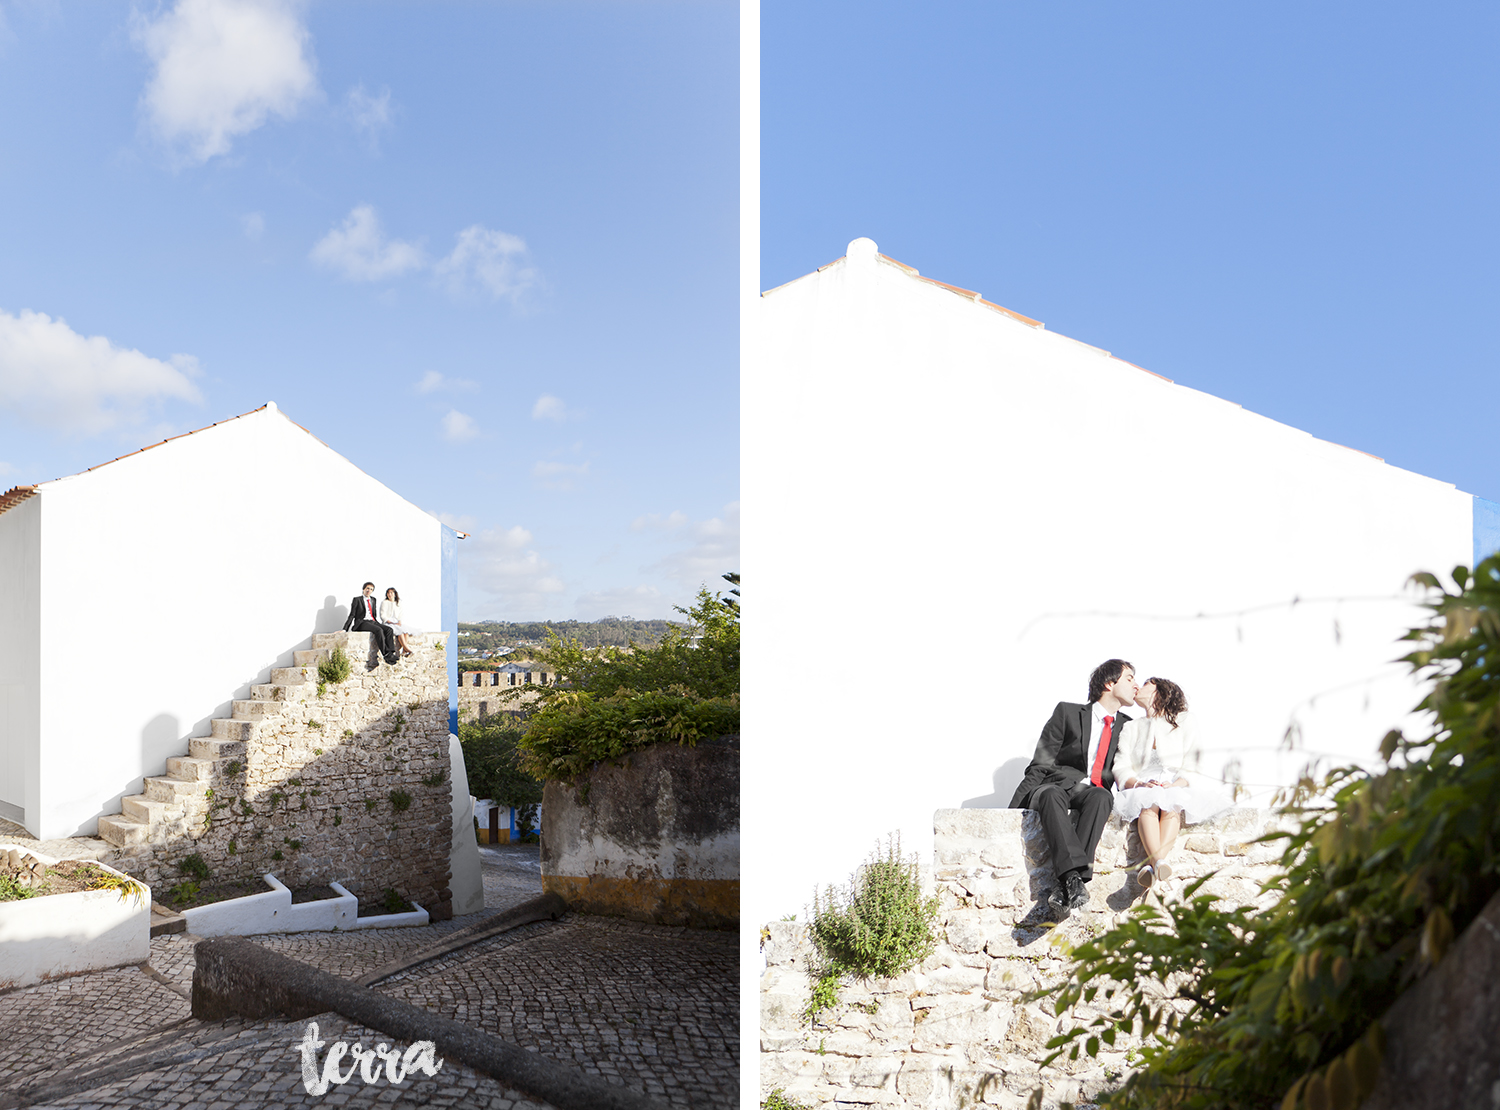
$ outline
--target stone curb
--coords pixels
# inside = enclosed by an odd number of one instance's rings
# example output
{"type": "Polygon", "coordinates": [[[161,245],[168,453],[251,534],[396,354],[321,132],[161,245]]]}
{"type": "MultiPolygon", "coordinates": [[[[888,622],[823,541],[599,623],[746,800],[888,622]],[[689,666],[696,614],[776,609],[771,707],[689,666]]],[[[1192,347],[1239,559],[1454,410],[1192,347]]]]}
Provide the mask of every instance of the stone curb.
{"type": "Polygon", "coordinates": [[[476,924],[450,934],[442,943],[385,965],[354,980],[354,986],[366,987],[423,963],[493,936],[530,923],[545,920],[556,920],[567,911],[567,903],[557,894],[546,894],[526,901],[476,924]]]}
{"type": "Polygon", "coordinates": [[[564,1110],[668,1110],[663,1102],[585,1074],[443,1016],[382,995],[263,948],[242,937],[229,936],[203,941],[196,946],[192,999],[193,1017],[216,1022],[235,1016],[256,1019],[279,1017],[299,1020],[330,1011],[406,1042],[433,1041],[441,1057],[455,1059],[513,1088],[564,1110]]]}

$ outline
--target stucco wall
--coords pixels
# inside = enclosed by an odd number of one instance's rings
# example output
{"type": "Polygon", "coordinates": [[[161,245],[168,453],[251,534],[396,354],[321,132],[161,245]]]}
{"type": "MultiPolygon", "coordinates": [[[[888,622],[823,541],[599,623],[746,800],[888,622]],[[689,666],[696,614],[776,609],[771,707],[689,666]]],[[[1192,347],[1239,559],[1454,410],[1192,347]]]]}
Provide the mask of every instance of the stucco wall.
{"type": "Polygon", "coordinates": [[[759,876],[746,910],[759,921],[802,910],[816,884],[853,869],[878,837],[898,829],[910,850],[931,851],[928,817],[935,806],[1004,805],[1057,700],[1084,701],[1089,670],[1113,655],[1182,684],[1204,727],[1210,771],[1233,764],[1258,801],[1295,776],[1310,755],[1366,759],[1419,698],[1400,665],[1397,638],[1425,613],[1401,595],[1408,575],[1422,568],[1441,572],[1472,559],[1474,503],[1470,495],[1150,374],[1095,348],[1021,321],[881,260],[868,240],[852,244],[848,258],[764,295],[759,309],[757,358],[745,369],[744,565],[759,598],[745,629],[745,726],[759,738],[746,754],[746,793],[768,800],[767,817],[819,851],[785,853],[769,842],[747,844],[747,865],[759,876]],[[916,717],[890,712],[890,658],[937,659],[942,677],[910,685],[916,717]],[[817,682],[789,681],[776,668],[790,629],[818,637],[817,682]],[[1290,725],[1298,750],[1281,750],[1290,725]]]}
{"type": "Polygon", "coordinates": [[[229,715],[230,704],[309,644],[312,633],[337,630],[365,579],[399,588],[407,625],[436,632],[442,621],[441,524],[348,462],[271,406],[87,472],[38,487],[46,524],[41,534],[40,724],[35,788],[40,805],[26,804],[25,826],[37,836],[54,837],[93,833],[98,814],[117,811],[120,797],[140,792],[143,776],[163,773],[166,758],[185,749],[187,737],[206,735],[212,717],[229,715]],[[77,681],[84,665],[96,680],[77,681]]]}
{"type": "Polygon", "coordinates": [[[666,924],[729,928],[739,921],[739,737],[732,736],[687,747],[665,742],[598,765],[574,783],[547,782],[543,796],[541,866],[545,891],[561,895],[574,909],[666,924]]]}
{"type": "Polygon", "coordinates": [[[16,821],[37,803],[35,794],[37,750],[34,742],[40,721],[40,546],[42,507],[40,497],[32,496],[0,514],[0,804],[0,816],[16,821]]]}

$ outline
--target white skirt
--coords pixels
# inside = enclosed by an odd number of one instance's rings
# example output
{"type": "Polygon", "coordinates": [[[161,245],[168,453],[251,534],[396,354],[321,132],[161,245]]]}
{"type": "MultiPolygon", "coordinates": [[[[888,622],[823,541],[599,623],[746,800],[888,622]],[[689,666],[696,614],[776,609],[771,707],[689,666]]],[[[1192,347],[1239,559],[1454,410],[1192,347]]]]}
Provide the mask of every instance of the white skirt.
{"type": "Polygon", "coordinates": [[[1115,797],[1114,812],[1124,822],[1134,821],[1144,809],[1155,806],[1164,811],[1176,811],[1182,813],[1185,824],[1195,824],[1209,819],[1232,806],[1232,800],[1224,792],[1208,787],[1184,786],[1159,787],[1142,786],[1121,790],[1115,797]]]}

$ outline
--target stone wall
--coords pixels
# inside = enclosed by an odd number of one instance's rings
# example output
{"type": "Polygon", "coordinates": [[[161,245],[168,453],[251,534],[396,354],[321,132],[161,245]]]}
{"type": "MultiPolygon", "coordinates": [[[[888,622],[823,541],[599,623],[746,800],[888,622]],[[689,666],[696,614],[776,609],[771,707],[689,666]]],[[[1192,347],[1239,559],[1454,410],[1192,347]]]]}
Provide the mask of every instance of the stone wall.
{"type": "Polygon", "coordinates": [[[562,896],[573,909],[663,924],[718,928],[736,928],[739,920],[739,739],[737,735],[687,746],[664,743],[630,753],[619,760],[600,763],[574,783],[546,782],[542,806],[541,864],[544,890],[562,896]]]}
{"type": "Polygon", "coordinates": [[[216,758],[183,761],[211,776],[209,797],[183,795],[184,813],[168,837],[114,850],[108,862],[160,890],[184,879],[179,862],[195,852],[211,870],[211,881],[249,878],[271,871],[292,889],[339,880],[363,902],[379,901],[388,888],[422,905],[436,920],[451,916],[450,859],[452,816],[445,633],[427,634],[413,640],[414,655],[393,666],[381,662],[370,668],[366,633],[338,633],[315,636],[315,649],[347,644],[354,670],[346,681],[316,694],[316,664],[299,668],[302,684],[259,687],[267,701],[236,704],[237,741],[211,738],[191,742],[216,758]],[[260,704],[264,715],[240,720],[260,704]]]}
{"type": "MultiPolygon", "coordinates": [[[[483,720],[492,715],[509,712],[523,712],[529,710],[536,702],[536,691],[525,684],[511,686],[503,683],[499,685],[476,685],[460,682],[457,693],[459,720],[483,720]]],[[[487,672],[471,672],[467,675],[460,675],[461,679],[469,678],[472,674],[483,674],[488,678],[487,672]]]]}
{"type": "Polygon", "coordinates": [[[1144,897],[1174,899],[1189,879],[1214,871],[1205,889],[1234,904],[1268,904],[1259,884],[1273,874],[1278,847],[1250,843],[1277,822],[1269,811],[1237,809],[1186,831],[1170,859],[1174,878],[1145,893],[1135,881],[1133,863],[1143,856],[1133,830],[1112,818],[1097,852],[1089,903],[1053,928],[1045,898],[1055,882],[1037,814],[1021,810],[951,809],[935,813],[935,866],[927,877],[939,895],[938,944],[932,956],[907,975],[844,986],[840,1004],[811,1028],[802,1020],[810,986],[807,969],[811,949],[801,922],[773,922],[763,928],[761,1092],[782,1088],[791,1096],[820,1105],[904,1107],[940,1110],[980,1103],[1020,1109],[1037,1086],[1045,1088],[1047,1105],[1078,1100],[1124,1078],[1135,1041],[1122,1036],[1110,1052],[1041,1069],[1045,1043],[1064,1023],[1048,998],[1026,1003],[1024,993],[1065,984],[1069,966],[1060,946],[1100,933],[1144,897]]]}

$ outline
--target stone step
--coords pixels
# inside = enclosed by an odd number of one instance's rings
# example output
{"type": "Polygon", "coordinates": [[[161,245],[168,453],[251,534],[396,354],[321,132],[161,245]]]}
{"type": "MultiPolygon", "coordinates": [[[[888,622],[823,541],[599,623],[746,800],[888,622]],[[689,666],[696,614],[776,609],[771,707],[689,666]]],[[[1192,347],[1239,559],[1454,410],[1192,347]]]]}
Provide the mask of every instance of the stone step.
{"type": "Polygon", "coordinates": [[[304,681],[299,677],[298,683],[280,683],[258,684],[251,687],[252,699],[264,701],[281,702],[292,702],[305,701],[315,695],[316,687],[314,683],[304,681]]]}
{"type": "Polygon", "coordinates": [[[186,815],[183,806],[173,801],[163,801],[144,795],[122,797],[122,815],[150,826],[163,825],[180,820],[186,815]]]}
{"type": "Polygon", "coordinates": [[[210,760],[235,760],[244,761],[247,754],[247,746],[243,741],[226,740],[210,738],[192,738],[189,742],[189,755],[195,759],[210,760]]]}
{"type": "Polygon", "coordinates": [[[315,670],[298,666],[296,667],[272,668],[270,674],[272,684],[279,686],[294,686],[304,684],[315,685],[317,678],[315,670]]]}
{"type": "MultiPolygon", "coordinates": [[[[298,650],[293,653],[295,666],[299,668],[315,668],[317,664],[331,655],[331,649],[320,649],[298,650]]],[[[310,674],[309,678],[316,680],[315,674],[310,674]]]]}
{"type": "Polygon", "coordinates": [[[98,835],[107,842],[118,847],[149,843],[150,826],[145,823],[122,815],[101,816],[98,821],[98,835]]]}
{"type": "Polygon", "coordinates": [[[150,920],[150,938],[164,935],[186,933],[187,923],[185,916],[153,902],[150,920]]]}
{"type": "MultiPolygon", "coordinates": [[[[182,805],[201,798],[206,794],[209,784],[205,781],[188,780],[171,775],[165,776],[149,776],[144,779],[144,796],[152,800],[182,805]]],[[[173,757],[168,762],[179,759],[183,757],[173,757]]]]}
{"type": "Polygon", "coordinates": [[[280,716],[282,709],[282,704],[274,701],[253,699],[236,700],[232,702],[232,719],[243,721],[258,721],[280,716]]]}
{"type": "Polygon", "coordinates": [[[253,740],[262,722],[257,721],[237,720],[227,718],[216,718],[211,721],[211,738],[215,739],[248,742],[253,740]]]}
{"type": "Polygon", "coordinates": [[[368,653],[371,649],[371,633],[367,632],[341,632],[313,634],[310,645],[314,649],[331,649],[336,646],[342,646],[351,657],[357,653],[368,653]]]}
{"type": "Polygon", "coordinates": [[[201,758],[176,756],[167,758],[166,765],[169,778],[182,780],[186,783],[193,784],[211,785],[216,771],[222,771],[223,764],[215,760],[201,758]]]}

